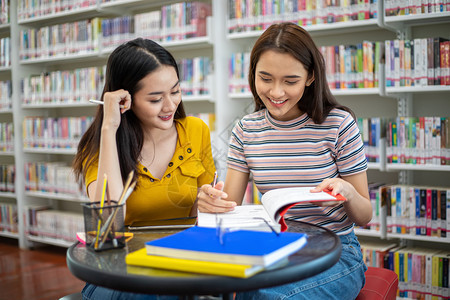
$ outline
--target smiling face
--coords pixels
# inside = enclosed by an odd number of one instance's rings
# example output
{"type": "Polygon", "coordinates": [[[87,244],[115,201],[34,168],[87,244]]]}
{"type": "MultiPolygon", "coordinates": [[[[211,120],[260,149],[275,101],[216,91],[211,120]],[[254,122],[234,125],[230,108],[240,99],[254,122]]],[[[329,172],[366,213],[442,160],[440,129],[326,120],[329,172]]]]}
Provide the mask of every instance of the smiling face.
{"type": "Polygon", "coordinates": [[[255,70],[255,82],[256,92],[273,118],[277,120],[284,121],[291,120],[303,114],[297,104],[300,100],[304,92],[306,86],[308,86],[315,80],[312,78],[308,78],[308,73],[302,64],[290,54],[277,52],[278,51],[269,50],[261,54],[255,70]]]}
{"type": "Polygon", "coordinates": [[[173,125],[174,116],[178,106],[181,101],[181,90],[175,67],[163,65],[142,79],[138,84],[140,87],[133,97],[132,102],[132,110],[139,119],[144,128],[153,129],[159,129],[163,130],[170,129],[173,125]]]}

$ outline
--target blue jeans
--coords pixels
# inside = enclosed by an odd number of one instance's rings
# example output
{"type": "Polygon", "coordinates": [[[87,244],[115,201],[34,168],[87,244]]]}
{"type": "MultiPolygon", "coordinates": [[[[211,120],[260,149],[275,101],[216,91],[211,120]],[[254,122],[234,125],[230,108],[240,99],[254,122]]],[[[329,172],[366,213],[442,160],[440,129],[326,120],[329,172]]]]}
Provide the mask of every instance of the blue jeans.
{"type": "Polygon", "coordinates": [[[353,232],[339,237],[342,245],[342,251],[340,259],[336,264],[329,269],[319,274],[301,281],[274,287],[245,292],[237,293],[235,300],[270,300],[299,299],[312,300],[316,299],[339,300],[350,300],[355,299],[364,285],[365,281],[364,272],[368,269],[364,263],[359,243],[355,234],[353,232]]]}
{"type": "Polygon", "coordinates": [[[178,300],[179,298],[178,296],[170,295],[153,295],[141,294],[126,292],[119,291],[87,283],[83,289],[82,294],[83,300],[106,300],[106,299],[110,300],[114,299],[115,300],[178,300]]]}

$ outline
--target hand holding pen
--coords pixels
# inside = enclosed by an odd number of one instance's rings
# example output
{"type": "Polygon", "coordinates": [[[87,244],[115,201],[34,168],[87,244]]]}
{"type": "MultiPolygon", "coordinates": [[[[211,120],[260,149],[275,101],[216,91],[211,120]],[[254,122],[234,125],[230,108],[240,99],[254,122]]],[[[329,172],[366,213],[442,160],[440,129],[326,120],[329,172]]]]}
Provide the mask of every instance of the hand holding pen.
{"type": "Polygon", "coordinates": [[[206,184],[201,187],[198,196],[198,209],[202,212],[209,212],[218,213],[232,211],[237,204],[233,201],[226,201],[228,195],[224,192],[222,190],[224,186],[224,181],[217,181],[217,174],[215,174],[212,184],[206,184]]]}
{"type": "MultiPolygon", "coordinates": [[[[214,189],[222,191],[224,186],[224,182],[222,181],[218,182],[218,175],[217,171],[215,171],[212,186],[214,189]]],[[[216,195],[214,196],[219,199],[223,197],[220,195],[216,195]]],[[[214,195],[214,194],[215,193],[211,194],[214,195]]]]}

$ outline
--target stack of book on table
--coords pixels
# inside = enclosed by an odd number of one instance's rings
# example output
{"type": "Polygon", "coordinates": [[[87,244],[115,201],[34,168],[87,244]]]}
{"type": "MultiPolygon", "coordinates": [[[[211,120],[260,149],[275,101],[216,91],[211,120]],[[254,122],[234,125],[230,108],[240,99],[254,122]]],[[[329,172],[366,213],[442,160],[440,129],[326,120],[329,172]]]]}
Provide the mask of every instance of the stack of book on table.
{"type": "Polygon", "coordinates": [[[127,254],[126,259],[127,264],[195,273],[247,278],[263,270],[283,262],[291,254],[296,252],[306,244],[307,234],[286,232],[282,233],[241,230],[229,231],[221,236],[216,229],[196,226],[163,238],[147,242],[145,247],[137,251],[127,254]]]}
{"type": "Polygon", "coordinates": [[[286,211],[296,205],[316,203],[326,201],[347,201],[342,195],[333,195],[329,192],[311,192],[312,187],[296,187],[271,190],[264,194],[261,201],[263,205],[246,205],[236,207],[234,211],[220,214],[208,213],[198,213],[198,225],[172,235],[156,240],[147,242],[146,247],[127,255],[126,260],[127,265],[133,265],[215,275],[219,275],[244,278],[249,277],[265,269],[276,267],[287,261],[287,257],[302,248],[307,242],[307,235],[303,233],[286,232],[287,225],[283,218],[286,211]]]}

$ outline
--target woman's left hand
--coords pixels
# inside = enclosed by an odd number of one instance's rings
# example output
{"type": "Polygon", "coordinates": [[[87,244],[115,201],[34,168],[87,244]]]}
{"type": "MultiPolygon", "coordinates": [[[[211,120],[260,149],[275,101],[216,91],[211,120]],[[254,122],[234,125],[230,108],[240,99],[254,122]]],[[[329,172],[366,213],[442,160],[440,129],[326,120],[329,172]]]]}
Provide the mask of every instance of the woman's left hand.
{"type": "Polygon", "coordinates": [[[365,172],[362,172],[357,174],[351,175],[341,178],[332,178],[326,179],[310,191],[315,192],[325,191],[329,192],[333,195],[339,194],[348,200],[343,202],[335,201],[317,202],[313,203],[322,206],[335,206],[342,203],[349,219],[356,224],[362,226],[366,225],[372,218],[372,207],[370,199],[367,180],[367,176],[365,172]]]}
{"type": "MultiPolygon", "coordinates": [[[[340,194],[348,200],[350,198],[356,193],[357,193],[353,186],[348,182],[340,178],[330,178],[322,181],[321,183],[311,190],[311,192],[318,192],[325,191],[331,193],[331,195],[335,196],[338,194],[340,194]]],[[[322,207],[329,206],[335,206],[343,203],[341,201],[325,201],[321,202],[314,202],[314,204],[322,207]]]]}

